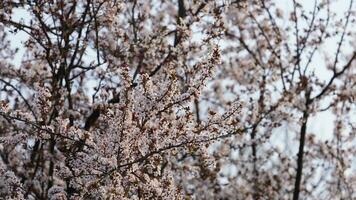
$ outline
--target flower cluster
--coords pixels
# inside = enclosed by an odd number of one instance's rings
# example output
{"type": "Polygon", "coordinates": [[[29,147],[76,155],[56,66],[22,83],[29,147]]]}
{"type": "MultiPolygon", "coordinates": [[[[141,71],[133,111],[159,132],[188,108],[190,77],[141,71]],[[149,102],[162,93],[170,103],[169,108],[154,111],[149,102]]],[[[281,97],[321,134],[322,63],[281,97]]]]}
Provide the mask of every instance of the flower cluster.
{"type": "Polygon", "coordinates": [[[354,166],[356,122],[354,118],[356,93],[352,88],[356,85],[355,66],[356,54],[353,46],[346,43],[354,40],[355,32],[349,28],[355,25],[354,2],[350,0],[344,17],[333,11],[333,1],[316,1],[311,11],[296,1],[290,1],[290,10],[284,9],[273,0],[201,1],[178,0],[174,1],[112,0],[23,1],[5,0],[0,3],[0,111],[0,197],[7,199],[300,199],[356,199],[354,166]],[[330,115],[334,123],[329,130],[313,129],[314,121],[321,116],[330,115]],[[335,45],[335,52],[323,51],[327,45],[335,45]],[[18,34],[25,34],[17,42],[18,34]]]}

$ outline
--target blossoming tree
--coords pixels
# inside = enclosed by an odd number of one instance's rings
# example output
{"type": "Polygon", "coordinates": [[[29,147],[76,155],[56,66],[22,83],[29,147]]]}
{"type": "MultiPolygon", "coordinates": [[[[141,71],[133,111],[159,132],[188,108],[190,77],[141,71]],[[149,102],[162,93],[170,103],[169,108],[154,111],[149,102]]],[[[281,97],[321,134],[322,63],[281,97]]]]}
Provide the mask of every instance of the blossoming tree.
{"type": "Polygon", "coordinates": [[[134,198],[170,198],[182,196],[185,192],[175,181],[175,171],[180,170],[177,164],[182,156],[197,152],[203,157],[207,155],[206,144],[233,128],[237,107],[235,102],[225,114],[209,117],[202,124],[195,116],[194,100],[198,99],[203,88],[220,61],[220,51],[216,43],[223,31],[219,16],[222,9],[211,3],[196,2],[186,6],[183,1],[173,2],[155,2],[135,1],[130,2],[108,1],[71,1],[1,1],[1,35],[4,41],[1,47],[1,169],[1,197],[26,199],[105,198],[113,199],[134,198]],[[26,50],[17,67],[11,60],[19,53],[11,47],[11,36],[21,32],[26,34],[21,47],[26,50]],[[203,30],[201,38],[195,41],[191,32],[198,28],[203,30]],[[24,15],[19,20],[15,17],[19,15],[24,15]]]}
{"type": "Polygon", "coordinates": [[[316,0],[310,12],[297,1],[290,1],[291,11],[283,13],[281,7],[273,1],[193,1],[184,0],[170,1],[60,0],[18,1],[4,0],[0,3],[0,89],[0,196],[10,199],[245,199],[356,198],[353,160],[355,151],[355,92],[351,88],[356,84],[355,63],[356,55],[353,44],[346,44],[356,37],[350,27],[355,24],[355,6],[351,0],[341,18],[332,9],[336,2],[316,0]],[[315,115],[331,111],[336,118],[330,141],[320,138],[323,132],[311,132],[310,123],[315,115]],[[323,51],[324,47],[336,41],[336,52],[323,51]],[[326,80],[322,73],[330,75],[326,80]]]}

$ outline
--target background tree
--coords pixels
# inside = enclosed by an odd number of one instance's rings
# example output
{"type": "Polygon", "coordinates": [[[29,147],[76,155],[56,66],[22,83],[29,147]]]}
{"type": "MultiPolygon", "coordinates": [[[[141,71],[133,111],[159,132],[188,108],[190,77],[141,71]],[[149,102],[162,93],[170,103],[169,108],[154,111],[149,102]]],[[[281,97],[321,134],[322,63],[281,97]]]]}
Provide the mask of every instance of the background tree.
{"type": "Polygon", "coordinates": [[[350,0],[343,16],[331,9],[341,1],[314,1],[313,7],[308,8],[296,1],[289,1],[291,12],[282,8],[278,1],[147,1],[72,0],[68,1],[23,1],[5,0],[0,3],[0,36],[3,41],[0,45],[0,172],[0,195],[5,198],[22,199],[217,199],[356,199],[354,167],[355,135],[355,92],[351,89],[355,84],[355,45],[347,43],[354,40],[355,34],[351,28],[355,23],[355,4],[350,0]],[[331,112],[336,116],[332,136],[326,140],[321,132],[313,132],[309,125],[317,114],[331,112]],[[14,48],[12,36],[23,35],[19,49],[14,48]],[[335,42],[335,52],[328,51],[335,42]]]}
{"type": "Polygon", "coordinates": [[[290,9],[280,1],[250,1],[243,12],[230,5],[223,15],[223,21],[225,29],[224,40],[222,44],[222,65],[202,100],[223,110],[227,99],[237,99],[242,106],[242,110],[238,118],[242,127],[227,135],[228,137],[215,147],[213,155],[223,170],[217,170],[215,182],[202,177],[193,177],[191,181],[197,186],[194,191],[207,199],[227,198],[232,199],[355,199],[355,166],[352,164],[355,160],[354,152],[355,148],[355,93],[353,88],[355,84],[355,64],[356,54],[354,42],[355,33],[352,28],[355,23],[355,5],[353,1],[342,2],[338,1],[315,1],[309,2],[289,1],[290,9]],[[315,117],[325,115],[334,116],[334,130],[323,131],[312,128],[315,117]],[[344,10],[332,9],[341,5],[347,5],[344,10]],[[207,194],[205,185],[211,188],[211,192],[207,194]]]}

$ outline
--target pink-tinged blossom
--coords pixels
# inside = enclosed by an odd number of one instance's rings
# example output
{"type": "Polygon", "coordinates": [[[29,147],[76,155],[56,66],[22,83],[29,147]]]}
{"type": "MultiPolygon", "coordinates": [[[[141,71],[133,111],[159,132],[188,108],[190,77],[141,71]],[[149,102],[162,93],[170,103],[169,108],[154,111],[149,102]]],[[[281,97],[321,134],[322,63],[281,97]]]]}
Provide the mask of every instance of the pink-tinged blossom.
{"type": "Polygon", "coordinates": [[[184,0],[170,1],[111,1],[107,0],[23,1],[4,0],[0,4],[0,112],[0,196],[6,199],[243,199],[356,199],[354,170],[355,140],[355,73],[355,49],[346,43],[354,40],[355,11],[353,1],[349,0],[345,16],[337,16],[331,1],[316,1],[311,11],[296,1],[290,1],[292,9],[287,11],[273,1],[188,1],[184,0]],[[312,124],[314,117],[327,112],[334,116],[332,131],[313,130],[312,124]],[[27,36],[20,39],[20,51],[13,46],[17,42],[13,37],[20,33],[27,36]],[[336,40],[334,53],[326,47],[336,40]],[[325,71],[329,77],[322,76],[325,71]]]}

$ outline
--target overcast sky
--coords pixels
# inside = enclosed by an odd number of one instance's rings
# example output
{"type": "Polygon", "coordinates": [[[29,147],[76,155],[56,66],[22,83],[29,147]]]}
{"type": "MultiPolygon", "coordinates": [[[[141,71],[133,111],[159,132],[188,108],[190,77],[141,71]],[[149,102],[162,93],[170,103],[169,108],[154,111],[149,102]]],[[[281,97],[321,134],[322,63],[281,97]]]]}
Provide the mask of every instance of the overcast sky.
{"type": "MultiPolygon", "coordinates": [[[[330,140],[332,138],[333,126],[333,121],[336,119],[330,111],[319,113],[319,114],[311,118],[308,124],[308,128],[311,132],[316,133],[319,138],[326,139],[330,140]]],[[[13,62],[16,66],[20,66],[22,56],[25,50],[22,46],[21,42],[27,38],[26,34],[22,32],[18,32],[17,34],[12,34],[11,37],[13,46],[18,47],[20,51],[19,52],[13,62]]],[[[318,52],[316,56],[311,65],[313,70],[318,74],[321,79],[328,80],[332,74],[321,67],[325,62],[321,57],[318,52]]],[[[332,10],[337,11],[339,17],[344,15],[345,11],[347,11],[350,1],[351,0],[336,0],[332,6],[332,10]]],[[[276,4],[282,7],[285,14],[293,10],[292,0],[275,0],[276,4]]],[[[315,0],[300,0],[306,10],[312,11],[314,4],[315,0]]],[[[330,52],[335,52],[336,46],[336,41],[333,41],[324,46],[322,50],[330,52]]],[[[16,20],[25,20],[29,18],[24,11],[18,11],[13,19],[16,20]]],[[[351,52],[353,48],[346,48],[343,50],[351,52]]],[[[318,0],[319,3],[322,0],[318,0]]]]}

